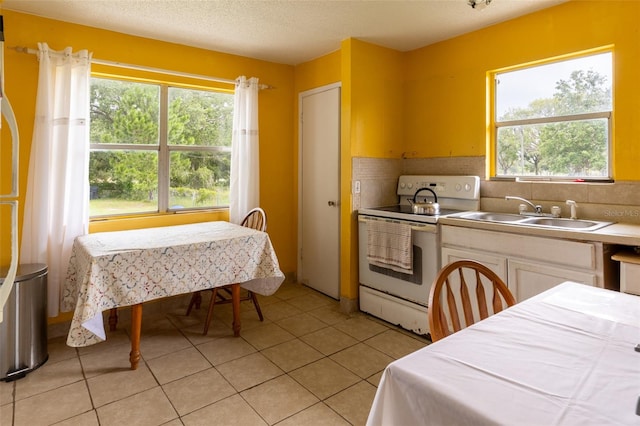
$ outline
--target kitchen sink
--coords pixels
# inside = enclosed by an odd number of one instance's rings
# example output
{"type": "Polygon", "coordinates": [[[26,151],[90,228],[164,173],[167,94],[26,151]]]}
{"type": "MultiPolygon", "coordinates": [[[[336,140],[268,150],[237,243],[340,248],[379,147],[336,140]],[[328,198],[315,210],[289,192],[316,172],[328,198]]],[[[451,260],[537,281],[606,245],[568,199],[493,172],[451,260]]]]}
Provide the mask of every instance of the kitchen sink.
{"type": "Polygon", "coordinates": [[[602,228],[611,224],[611,222],[604,222],[588,220],[545,217],[530,217],[522,220],[521,224],[526,224],[550,227],[586,230],[590,231],[602,228]]]}
{"type": "Polygon", "coordinates": [[[517,214],[490,212],[467,212],[462,214],[453,216],[464,219],[516,225],[563,229],[568,229],[584,231],[593,231],[612,224],[612,222],[606,222],[582,219],[577,219],[559,218],[544,216],[525,216],[517,214]]]}
{"type": "Polygon", "coordinates": [[[523,220],[523,216],[515,214],[502,213],[484,212],[471,212],[460,215],[459,217],[466,219],[497,222],[510,222],[519,221],[523,220]]]}

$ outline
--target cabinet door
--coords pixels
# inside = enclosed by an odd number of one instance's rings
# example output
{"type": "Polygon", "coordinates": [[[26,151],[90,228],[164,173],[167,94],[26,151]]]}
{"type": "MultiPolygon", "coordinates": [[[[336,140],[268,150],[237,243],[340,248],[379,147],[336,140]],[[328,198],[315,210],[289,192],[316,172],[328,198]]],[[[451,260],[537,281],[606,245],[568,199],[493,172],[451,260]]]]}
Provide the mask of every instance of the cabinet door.
{"type": "Polygon", "coordinates": [[[474,260],[486,266],[494,272],[506,283],[507,281],[507,257],[492,254],[488,254],[485,252],[480,252],[456,249],[444,247],[441,250],[442,267],[452,262],[460,260],[474,260]]]}
{"type": "Polygon", "coordinates": [[[508,264],[508,286],[518,303],[566,281],[572,281],[594,286],[597,284],[597,277],[595,273],[572,270],[563,268],[559,268],[535,262],[509,259],[508,264]]]}

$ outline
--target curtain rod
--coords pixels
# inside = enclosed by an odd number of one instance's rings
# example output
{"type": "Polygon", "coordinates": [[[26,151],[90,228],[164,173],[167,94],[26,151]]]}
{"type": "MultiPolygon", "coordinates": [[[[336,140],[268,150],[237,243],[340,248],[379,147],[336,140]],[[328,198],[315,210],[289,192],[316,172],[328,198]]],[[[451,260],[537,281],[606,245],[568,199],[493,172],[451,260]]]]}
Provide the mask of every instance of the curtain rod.
{"type": "MultiPolygon", "coordinates": [[[[196,74],[187,73],[151,67],[137,65],[92,58],[90,63],[115,67],[156,73],[177,76],[203,80],[234,85],[236,84],[236,80],[226,79],[196,74]]],[[[38,54],[38,50],[20,46],[16,46],[11,48],[19,52],[36,55],[38,54]]],[[[263,90],[268,89],[273,89],[273,86],[266,84],[259,84],[259,89],[263,90]]],[[[56,52],[51,52],[55,54],[60,54],[56,52]]]]}

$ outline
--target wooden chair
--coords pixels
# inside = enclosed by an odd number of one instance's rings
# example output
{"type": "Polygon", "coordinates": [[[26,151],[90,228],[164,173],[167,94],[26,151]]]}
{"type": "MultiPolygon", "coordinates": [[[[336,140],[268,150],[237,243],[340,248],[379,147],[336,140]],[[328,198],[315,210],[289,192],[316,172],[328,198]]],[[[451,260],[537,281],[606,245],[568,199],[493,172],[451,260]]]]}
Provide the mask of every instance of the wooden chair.
{"type": "Polygon", "coordinates": [[[506,307],[512,306],[516,303],[515,299],[504,282],[489,268],[479,263],[469,260],[459,260],[451,263],[442,268],[434,280],[430,292],[428,310],[428,316],[431,338],[433,342],[441,339],[495,313],[502,311],[506,307]]]}
{"type": "MultiPolygon", "coordinates": [[[[215,304],[219,304],[232,303],[232,287],[234,284],[216,287],[209,289],[212,293],[210,301],[204,328],[203,335],[208,333],[213,311],[215,304]]],[[[243,219],[240,225],[261,231],[266,232],[267,225],[266,214],[262,208],[253,208],[243,219]]],[[[252,291],[248,291],[245,295],[241,297],[241,301],[251,300],[258,314],[260,321],[264,320],[256,295],[252,291]]],[[[187,310],[186,315],[189,315],[194,306],[199,309],[201,301],[201,292],[199,291],[193,294],[187,310]]]]}

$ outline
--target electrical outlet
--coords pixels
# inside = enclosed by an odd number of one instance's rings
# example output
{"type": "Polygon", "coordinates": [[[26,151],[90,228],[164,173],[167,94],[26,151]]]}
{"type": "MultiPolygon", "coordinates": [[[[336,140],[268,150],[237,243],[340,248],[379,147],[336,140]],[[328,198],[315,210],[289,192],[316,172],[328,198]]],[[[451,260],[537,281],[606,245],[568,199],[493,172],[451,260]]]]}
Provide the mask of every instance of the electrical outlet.
{"type": "Polygon", "coordinates": [[[354,182],[354,194],[359,194],[361,189],[360,185],[360,181],[359,180],[354,182]]]}

